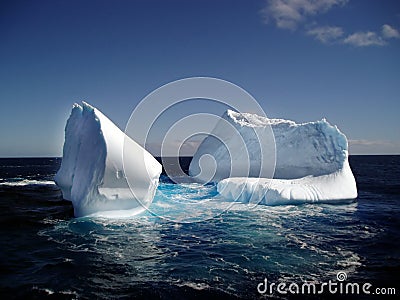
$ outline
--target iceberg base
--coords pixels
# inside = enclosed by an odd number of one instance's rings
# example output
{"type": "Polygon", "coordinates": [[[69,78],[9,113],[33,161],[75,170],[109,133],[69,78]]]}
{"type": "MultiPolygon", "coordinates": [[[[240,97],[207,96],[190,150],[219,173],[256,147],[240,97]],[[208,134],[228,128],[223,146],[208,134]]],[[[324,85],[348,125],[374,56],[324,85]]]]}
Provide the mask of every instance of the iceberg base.
{"type": "Polygon", "coordinates": [[[218,183],[217,190],[226,200],[247,203],[270,205],[281,205],[311,203],[346,203],[354,201],[357,196],[357,189],[355,180],[347,161],[345,161],[343,168],[331,174],[319,176],[308,176],[296,179],[279,179],[257,178],[240,177],[224,179],[218,183]]]}

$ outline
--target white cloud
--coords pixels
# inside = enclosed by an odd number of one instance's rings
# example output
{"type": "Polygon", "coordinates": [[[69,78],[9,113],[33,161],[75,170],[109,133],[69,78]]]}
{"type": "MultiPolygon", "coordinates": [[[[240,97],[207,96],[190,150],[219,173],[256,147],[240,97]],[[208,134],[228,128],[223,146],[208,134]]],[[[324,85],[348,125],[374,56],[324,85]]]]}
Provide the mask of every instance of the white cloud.
{"type": "Polygon", "coordinates": [[[357,32],[348,36],[348,37],[343,40],[344,43],[359,47],[374,46],[383,46],[387,45],[387,40],[394,38],[400,38],[400,32],[396,29],[387,24],[384,24],[381,29],[381,34],[374,32],[368,31],[370,32],[357,32]]]}
{"type": "Polygon", "coordinates": [[[387,24],[384,24],[382,27],[382,35],[385,39],[396,38],[400,38],[400,32],[396,29],[387,24]]]}
{"type": "Polygon", "coordinates": [[[267,0],[267,5],[262,11],[266,22],[269,22],[271,20],[275,22],[276,26],[280,28],[289,29],[293,30],[297,28],[299,24],[305,21],[307,17],[323,13],[329,10],[336,5],[345,5],[349,0],[267,0]]]}
{"type": "Polygon", "coordinates": [[[370,31],[366,32],[357,32],[350,35],[346,37],[343,41],[343,43],[359,47],[376,46],[384,46],[388,44],[388,39],[396,38],[400,38],[400,32],[394,28],[389,25],[384,24],[381,30],[381,34],[374,32],[370,31]]]}
{"type": "Polygon", "coordinates": [[[342,37],[344,33],[342,28],[340,27],[326,26],[322,27],[316,27],[307,31],[306,34],[312,36],[316,39],[325,44],[329,44],[337,42],[340,37],[342,37]]]}
{"type": "Polygon", "coordinates": [[[382,26],[380,31],[357,31],[353,33],[345,35],[345,31],[342,27],[334,26],[316,26],[312,20],[308,20],[313,16],[327,12],[335,6],[343,6],[347,4],[349,0],[265,0],[266,4],[264,8],[261,12],[266,23],[270,22],[274,23],[278,28],[295,30],[303,23],[307,22],[309,25],[302,27],[307,35],[311,36],[322,43],[327,44],[345,44],[358,47],[379,46],[383,46],[387,45],[390,39],[400,39],[400,31],[386,23],[382,26]]]}
{"type": "Polygon", "coordinates": [[[385,40],[383,34],[382,36],[375,32],[370,31],[368,32],[356,32],[347,36],[348,37],[343,38],[344,32],[341,27],[327,26],[322,27],[315,27],[307,31],[306,34],[312,36],[317,40],[325,44],[343,43],[358,47],[375,46],[383,46],[387,44],[386,40],[385,40]]]}
{"type": "Polygon", "coordinates": [[[374,46],[383,46],[387,44],[385,40],[379,35],[375,32],[368,31],[370,32],[357,32],[350,35],[343,40],[343,43],[359,47],[374,46]]]}

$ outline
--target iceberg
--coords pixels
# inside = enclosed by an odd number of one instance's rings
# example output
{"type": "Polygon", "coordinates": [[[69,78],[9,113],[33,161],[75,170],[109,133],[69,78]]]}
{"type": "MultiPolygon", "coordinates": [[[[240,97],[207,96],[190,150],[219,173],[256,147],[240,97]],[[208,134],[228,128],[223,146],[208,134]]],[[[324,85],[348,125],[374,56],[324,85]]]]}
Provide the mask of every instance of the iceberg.
{"type": "MultiPolygon", "coordinates": [[[[203,155],[214,157],[215,161],[221,160],[218,165],[229,166],[222,170],[214,170],[214,175],[212,181],[217,182],[217,190],[225,199],[243,202],[270,205],[291,204],[315,202],[338,202],[345,200],[355,199],[357,195],[356,182],[348,161],[348,144],[346,136],[335,126],[330,125],[325,119],[320,121],[298,124],[290,120],[272,119],[248,113],[239,113],[228,110],[221,119],[230,123],[241,134],[234,140],[230,140],[228,144],[210,145],[213,137],[207,137],[196,152],[189,168],[189,173],[196,178],[199,173],[210,173],[215,166],[201,162],[203,155]],[[273,132],[275,142],[268,137],[265,141],[275,144],[275,157],[269,146],[266,151],[259,151],[269,145],[255,143],[254,137],[269,134],[271,128],[273,132]],[[241,169],[234,166],[238,162],[243,165],[244,152],[248,152],[250,171],[245,168],[241,169]],[[228,157],[226,147],[238,145],[238,138],[242,138],[246,148],[236,149],[230,149],[228,157]],[[233,176],[226,172],[235,169],[233,176]],[[275,162],[275,172],[270,171],[275,162]],[[253,168],[258,165],[259,169],[254,172],[253,168]]],[[[218,127],[212,132],[218,132],[218,127]]]]}
{"type": "Polygon", "coordinates": [[[155,158],[143,148],[127,136],[116,125],[97,109],[82,101],[82,105],[74,104],[65,128],[65,140],[63,148],[63,156],[61,166],[54,179],[62,192],[63,198],[72,202],[75,216],[78,217],[90,215],[109,217],[129,217],[143,212],[151,203],[157,188],[162,168],[155,158]]]}
{"type": "Polygon", "coordinates": [[[228,109],[219,120],[212,131],[202,142],[199,146],[193,157],[189,167],[189,175],[195,180],[202,183],[213,182],[217,182],[225,178],[232,177],[272,177],[275,165],[275,148],[274,135],[271,126],[265,122],[265,117],[260,116],[253,114],[240,114],[228,109]]]}

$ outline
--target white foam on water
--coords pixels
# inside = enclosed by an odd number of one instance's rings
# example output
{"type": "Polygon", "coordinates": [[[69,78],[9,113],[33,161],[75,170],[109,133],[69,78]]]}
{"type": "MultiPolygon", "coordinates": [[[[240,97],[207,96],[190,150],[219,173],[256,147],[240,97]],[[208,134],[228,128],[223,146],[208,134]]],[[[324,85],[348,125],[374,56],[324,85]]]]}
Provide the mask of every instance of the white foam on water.
{"type": "Polygon", "coordinates": [[[43,186],[54,186],[56,185],[54,181],[46,180],[33,180],[23,179],[25,180],[15,181],[10,181],[0,182],[0,186],[28,186],[32,185],[43,186]]]}

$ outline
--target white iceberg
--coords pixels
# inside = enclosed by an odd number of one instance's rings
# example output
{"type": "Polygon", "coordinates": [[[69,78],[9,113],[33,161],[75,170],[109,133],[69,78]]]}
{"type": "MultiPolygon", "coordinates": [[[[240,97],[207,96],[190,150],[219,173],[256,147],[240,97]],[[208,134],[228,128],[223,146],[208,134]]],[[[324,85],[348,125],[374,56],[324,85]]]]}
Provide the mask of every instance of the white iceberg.
{"type": "Polygon", "coordinates": [[[73,107],[65,129],[65,139],[61,166],[55,177],[55,181],[62,191],[64,199],[72,201],[75,217],[91,215],[110,217],[127,217],[135,215],[145,210],[152,202],[158,183],[162,168],[153,156],[134,141],[128,137],[110,120],[97,109],[84,102],[80,105],[76,104],[73,107]]]}
{"type": "Polygon", "coordinates": [[[271,126],[265,123],[265,118],[254,114],[240,114],[228,109],[218,122],[213,130],[201,143],[193,157],[189,167],[189,175],[195,180],[203,183],[212,182],[217,182],[225,178],[232,177],[272,177],[275,164],[275,150],[274,135],[271,126]]]}
{"type": "MultiPolygon", "coordinates": [[[[237,137],[225,145],[209,145],[213,137],[207,137],[199,147],[190,166],[191,175],[196,176],[199,172],[206,174],[215,172],[213,180],[218,182],[217,188],[219,193],[225,198],[231,200],[269,205],[290,204],[310,202],[332,202],[357,198],[357,189],[355,179],[348,163],[348,145],[346,136],[335,126],[330,125],[325,119],[320,121],[298,124],[292,121],[279,119],[270,119],[252,114],[229,111],[222,118],[231,124],[239,133],[246,147],[239,149],[233,149],[239,142],[237,137]],[[271,151],[270,146],[257,143],[255,136],[269,135],[272,128],[275,139],[276,152],[271,151]],[[227,166],[224,171],[214,170],[215,166],[200,161],[204,155],[212,156],[216,161],[221,160],[218,165],[227,166]],[[250,171],[245,168],[238,168],[233,165],[239,163],[243,165],[245,158],[244,152],[250,153],[246,156],[249,160],[250,171]],[[271,166],[275,160],[276,156],[275,173],[271,172],[271,166]],[[234,175],[226,176],[229,169],[235,169],[234,175]],[[258,165],[262,168],[255,171],[251,169],[258,165]],[[233,146],[228,155],[226,148],[233,146]],[[264,148],[268,150],[259,151],[264,148]]],[[[260,142],[273,142],[269,136],[260,142]]],[[[219,132],[217,127],[213,132],[219,132]]]]}

